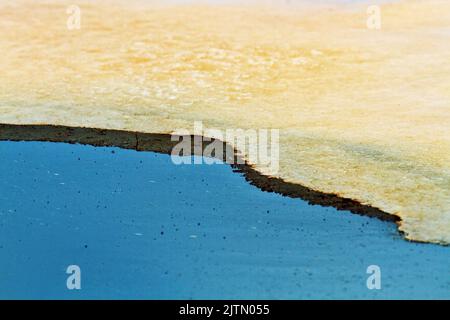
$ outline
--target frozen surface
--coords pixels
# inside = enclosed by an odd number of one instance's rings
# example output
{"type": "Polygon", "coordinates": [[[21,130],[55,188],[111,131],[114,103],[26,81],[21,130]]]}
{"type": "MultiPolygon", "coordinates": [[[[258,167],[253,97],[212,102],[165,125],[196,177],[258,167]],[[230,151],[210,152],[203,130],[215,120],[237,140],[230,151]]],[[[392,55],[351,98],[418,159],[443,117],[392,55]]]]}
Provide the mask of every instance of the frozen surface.
{"type": "MultiPolygon", "coordinates": [[[[72,1],[0,1],[0,123],[39,123],[97,127],[161,133],[169,133],[179,128],[191,129],[194,121],[202,121],[207,128],[280,128],[280,170],[276,176],[323,192],[336,193],[402,217],[400,228],[409,239],[450,244],[450,54],[450,3],[446,1],[399,1],[381,5],[381,30],[370,30],[366,27],[368,3],[340,1],[326,8],[303,1],[272,1],[273,5],[251,4],[242,5],[218,2],[214,5],[182,4],[163,5],[157,1],[77,1],[81,15],[80,30],[69,30],[67,8],[72,1]]],[[[256,164],[258,171],[265,172],[264,165],[256,164]]]]}
{"type": "Polygon", "coordinates": [[[450,298],[450,248],[436,245],[411,243],[401,239],[394,224],[318,206],[311,206],[300,200],[263,192],[247,183],[240,174],[235,173],[226,165],[193,165],[175,166],[168,155],[75,145],[27,142],[0,142],[0,282],[0,298],[150,298],[154,299],[283,298],[291,299],[306,298],[450,298]],[[74,264],[79,265],[82,272],[82,288],[79,292],[66,290],[66,267],[74,264]],[[376,264],[382,268],[382,291],[373,291],[366,289],[366,267],[376,264]]]}

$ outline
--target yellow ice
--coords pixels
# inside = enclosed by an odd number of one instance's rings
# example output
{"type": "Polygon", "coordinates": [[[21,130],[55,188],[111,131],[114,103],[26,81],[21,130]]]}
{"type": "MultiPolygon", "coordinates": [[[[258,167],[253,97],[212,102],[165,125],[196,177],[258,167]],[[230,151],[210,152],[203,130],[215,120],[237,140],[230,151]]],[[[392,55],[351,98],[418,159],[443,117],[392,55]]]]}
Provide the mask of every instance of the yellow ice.
{"type": "Polygon", "coordinates": [[[194,121],[202,120],[205,127],[226,128],[280,128],[280,177],[321,191],[334,193],[360,201],[401,217],[400,228],[408,239],[450,244],[450,2],[433,0],[400,2],[381,6],[382,30],[370,30],[366,27],[367,5],[332,6],[296,5],[165,5],[149,1],[0,1],[0,122],[21,124],[44,123],[134,130],[167,133],[178,128],[191,128],[194,121]],[[81,8],[81,30],[68,30],[66,7],[74,3],[81,8]]]}

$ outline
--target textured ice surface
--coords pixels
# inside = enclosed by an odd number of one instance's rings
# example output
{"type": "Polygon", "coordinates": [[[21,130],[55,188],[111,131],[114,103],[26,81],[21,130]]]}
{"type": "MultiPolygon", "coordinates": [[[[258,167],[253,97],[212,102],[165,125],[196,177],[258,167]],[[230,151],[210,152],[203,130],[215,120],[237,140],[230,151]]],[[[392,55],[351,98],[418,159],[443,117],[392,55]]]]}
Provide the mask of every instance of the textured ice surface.
{"type": "Polygon", "coordinates": [[[78,2],[82,13],[80,30],[67,30],[67,4],[63,1],[0,1],[0,121],[8,123],[44,123],[137,130],[149,132],[170,132],[178,128],[190,128],[195,120],[202,120],[205,126],[220,128],[280,128],[280,178],[326,192],[331,192],[372,205],[403,218],[400,227],[409,239],[433,242],[450,242],[450,29],[450,2],[432,1],[408,1],[382,5],[382,31],[366,29],[366,5],[337,5],[327,8],[304,5],[287,6],[235,5],[161,5],[154,2],[118,1],[78,2]]]}
{"type": "Polygon", "coordinates": [[[127,150],[55,143],[1,141],[0,146],[0,165],[9,169],[0,171],[0,299],[446,299],[450,298],[450,247],[406,242],[399,236],[394,224],[319,206],[310,206],[306,202],[260,191],[226,165],[175,166],[168,155],[127,150]],[[76,264],[81,268],[81,290],[67,290],[67,265],[76,264]],[[374,264],[381,268],[381,290],[367,290],[367,266],[374,264]]]}

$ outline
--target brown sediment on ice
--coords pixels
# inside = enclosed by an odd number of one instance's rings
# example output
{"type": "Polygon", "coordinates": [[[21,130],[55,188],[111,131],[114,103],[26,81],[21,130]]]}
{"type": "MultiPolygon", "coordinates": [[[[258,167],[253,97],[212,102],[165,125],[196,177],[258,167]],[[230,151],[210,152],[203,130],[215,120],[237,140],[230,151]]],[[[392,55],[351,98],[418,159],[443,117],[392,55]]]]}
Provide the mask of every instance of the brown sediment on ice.
{"type": "MultiPolygon", "coordinates": [[[[171,141],[171,134],[148,133],[107,129],[50,125],[28,125],[0,124],[0,141],[39,141],[89,145],[99,147],[116,147],[135,150],[169,154],[178,141],[171,141]]],[[[373,217],[386,221],[398,223],[401,219],[397,216],[383,211],[379,209],[348,198],[341,197],[335,194],[320,192],[298,184],[287,182],[280,178],[269,177],[260,173],[247,163],[234,151],[230,153],[225,152],[232,147],[224,142],[224,154],[220,156],[215,156],[221,160],[231,162],[235,172],[241,172],[247,181],[263,191],[279,193],[284,196],[303,199],[310,204],[331,207],[341,210],[346,210],[356,214],[373,217]],[[233,161],[229,161],[227,154],[234,154],[233,161]]],[[[192,150],[203,150],[210,142],[203,142],[202,148],[192,148],[192,150]]],[[[190,140],[194,143],[194,139],[190,140]]]]}

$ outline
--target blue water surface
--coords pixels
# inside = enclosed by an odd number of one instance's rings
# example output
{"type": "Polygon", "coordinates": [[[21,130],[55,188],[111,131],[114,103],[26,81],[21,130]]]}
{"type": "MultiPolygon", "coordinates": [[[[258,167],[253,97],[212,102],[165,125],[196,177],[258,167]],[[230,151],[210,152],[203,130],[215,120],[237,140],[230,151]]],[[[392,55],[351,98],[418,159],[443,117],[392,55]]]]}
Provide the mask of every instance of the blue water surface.
{"type": "Polygon", "coordinates": [[[394,224],[318,206],[311,206],[303,201],[260,191],[226,165],[174,165],[169,156],[145,152],[57,143],[27,142],[0,142],[0,298],[43,299],[142,299],[332,299],[450,298],[450,248],[434,245],[410,243],[401,238],[394,224]],[[366,285],[368,265],[378,265],[381,269],[381,290],[369,290],[366,285]],[[78,265],[81,270],[81,290],[68,290],[66,269],[70,265],[78,265]]]}

